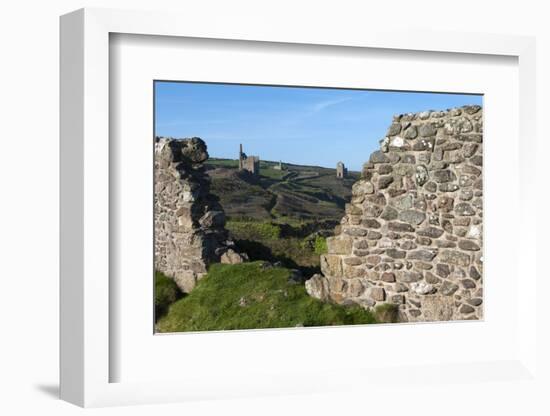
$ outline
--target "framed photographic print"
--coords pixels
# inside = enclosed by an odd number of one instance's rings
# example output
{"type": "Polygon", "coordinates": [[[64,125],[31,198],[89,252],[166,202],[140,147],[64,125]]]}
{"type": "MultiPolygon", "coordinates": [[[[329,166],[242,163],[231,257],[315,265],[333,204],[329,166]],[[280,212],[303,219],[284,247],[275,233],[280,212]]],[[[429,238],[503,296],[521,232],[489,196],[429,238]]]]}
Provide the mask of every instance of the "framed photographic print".
{"type": "Polygon", "coordinates": [[[229,26],[201,27],[197,22],[182,28],[176,15],[85,9],[62,17],[61,226],[61,398],[85,406],[359,390],[382,391],[399,378],[403,390],[426,383],[521,381],[533,378],[536,323],[524,318],[535,313],[536,270],[528,242],[533,241],[535,217],[526,214],[533,197],[529,190],[527,149],[519,140],[533,140],[534,94],[534,40],[520,37],[446,33],[436,37],[395,31],[283,31],[272,25],[235,35],[229,26]]]}

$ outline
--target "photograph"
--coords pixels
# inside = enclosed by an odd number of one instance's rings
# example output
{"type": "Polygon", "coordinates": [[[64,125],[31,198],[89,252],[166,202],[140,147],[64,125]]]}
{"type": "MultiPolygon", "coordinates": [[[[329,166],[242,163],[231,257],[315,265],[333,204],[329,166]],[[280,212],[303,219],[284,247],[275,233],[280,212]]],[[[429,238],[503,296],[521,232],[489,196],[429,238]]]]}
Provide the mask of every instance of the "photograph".
{"type": "Polygon", "coordinates": [[[483,320],[483,95],[470,93],[401,91],[154,80],[154,92],[154,259],[155,333],[163,333],[474,320],[483,320]]]}

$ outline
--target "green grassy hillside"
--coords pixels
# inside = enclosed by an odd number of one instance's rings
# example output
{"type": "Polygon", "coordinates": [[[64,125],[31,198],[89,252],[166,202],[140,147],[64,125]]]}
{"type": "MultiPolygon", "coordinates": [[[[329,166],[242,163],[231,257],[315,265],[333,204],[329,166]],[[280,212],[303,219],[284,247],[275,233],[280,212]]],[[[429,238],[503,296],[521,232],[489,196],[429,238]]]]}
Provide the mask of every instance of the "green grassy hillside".
{"type": "Polygon", "coordinates": [[[201,279],[193,291],[170,305],[166,314],[158,320],[156,327],[158,332],[171,332],[267,328],[281,328],[285,327],[366,324],[377,322],[375,314],[358,306],[343,306],[322,302],[309,296],[306,292],[304,285],[289,280],[291,271],[284,268],[266,266],[263,261],[233,265],[213,264],[205,278],[201,279]]]}
{"type": "Polygon", "coordinates": [[[289,218],[302,221],[340,220],[344,213],[344,207],[351,195],[351,187],[360,176],[358,172],[350,172],[346,179],[337,179],[335,170],[323,167],[286,164],[284,170],[273,169],[278,163],[267,161],[260,161],[260,176],[255,176],[237,170],[238,160],[211,158],[205,164],[212,179],[211,192],[219,197],[227,216],[234,219],[268,219],[289,218]]]}
{"type": "Polygon", "coordinates": [[[262,186],[258,180],[245,173],[239,173],[237,169],[221,168],[218,168],[207,171],[211,179],[211,193],[218,197],[224,210],[229,217],[243,217],[260,220],[268,219],[272,217],[270,212],[275,202],[275,195],[262,186]]]}

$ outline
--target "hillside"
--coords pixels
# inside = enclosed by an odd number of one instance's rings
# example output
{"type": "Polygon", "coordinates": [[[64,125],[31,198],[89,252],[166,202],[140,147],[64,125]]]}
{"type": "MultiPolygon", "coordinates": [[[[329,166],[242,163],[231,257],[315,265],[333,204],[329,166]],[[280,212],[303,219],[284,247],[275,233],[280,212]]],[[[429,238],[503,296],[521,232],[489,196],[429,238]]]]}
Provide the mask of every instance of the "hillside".
{"type": "Polygon", "coordinates": [[[210,158],[205,164],[212,181],[211,192],[219,197],[227,216],[232,219],[244,219],[273,220],[277,222],[305,222],[339,221],[344,213],[344,204],[349,200],[352,185],[359,177],[359,172],[350,172],[345,180],[336,178],[336,170],[322,167],[285,164],[285,170],[275,170],[276,162],[264,161],[260,162],[260,175],[256,176],[237,170],[238,160],[210,158]]]}
{"type": "Polygon", "coordinates": [[[325,238],[334,234],[334,229],[345,214],[345,205],[351,195],[351,187],[360,175],[356,172],[349,173],[347,178],[342,179],[336,178],[336,170],[323,167],[285,164],[283,171],[274,168],[279,163],[267,161],[260,161],[260,175],[253,175],[246,171],[238,171],[238,160],[211,158],[205,164],[212,183],[210,192],[218,197],[227,217],[226,227],[239,248],[248,254],[251,260],[262,260],[279,263],[283,266],[300,270],[308,277],[320,271],[320,255],[326,251],[325,238]]]}

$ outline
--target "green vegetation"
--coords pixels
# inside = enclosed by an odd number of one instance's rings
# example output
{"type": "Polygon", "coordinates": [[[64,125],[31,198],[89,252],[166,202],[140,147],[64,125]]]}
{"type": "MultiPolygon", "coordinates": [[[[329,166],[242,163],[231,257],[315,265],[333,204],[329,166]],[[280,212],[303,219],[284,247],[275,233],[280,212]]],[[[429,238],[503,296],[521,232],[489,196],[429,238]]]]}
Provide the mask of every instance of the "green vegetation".
{"type": "Polygon", "coordinates": [[[310,222],[305,220],[294,217],[284,216],[278,216],[274,218],[273,217],[272,223],[274,223],[280,225],[287,225],[296,229],[298,229],[308,224],[310,222]]]}
{"type": "Polygon", "coordinates": [[[251,260],[264,260],[272,262],[280,262],[284,267],[300,269],[307,277],[320,272],[320,250],[326,249],[326,241],[320,236],[319,241],[302,236],[301,227],[303,223],[294,227],[288,224],[264,221],[257,221],[253,219],[240,219],[238,220],[227,220],[226,227],[239,248],[247,253],[251,260]]]}
{"type": "Polygon", "coordinates": [[[267,178],[272,179],[280,180],[281,179],[286,175],[285,171],[278,170],[270,168],[265,168],[267,169],[260,169],[260,175],[267,178]]]}
{"type": "Polygon", "coordinates": [[[254,240],[263,240],[278,239],[281,234],[281,230],[278,225],[268,222],[237,220],[228,220],[225,227],[237,236],[244,236],[254,240]]]}
{"type": "Polygon", "coordinates": [[[167,312],[169,305],[173,303],[182,297],[182,294],[175,282],[160,272],[156,271],[155,274],[155,319],[158,319],[167,312]]]}
{"type": "Polygon", "coordinates": [[[314,242],[314,253],[318,255],[325,254],[328,250],[327,245],[326,238],[320,236],[316,236],[314,242]]]}
{"type": "Polygon", "coordinates": [[[157,331],[165,332],[195,331],[313,326],[361,324],[377,323],[374,315],[358,306],[345,306],[322,302],[309,296],[303,284],[289,282],[290,271],[284,268],[266,267],[262,261],[233,265],[215,264],[211,266],[207,275],[201,279],[190,294],[172,304],[167,313],[157,322],[157,331]]]}
{"type": "Polygon", "coordinates": [[[207,162],[204,164],[207,166],[216,167],[237,168],[238,168],[238,160],[234,159],[209,158],[207,162]]]}

